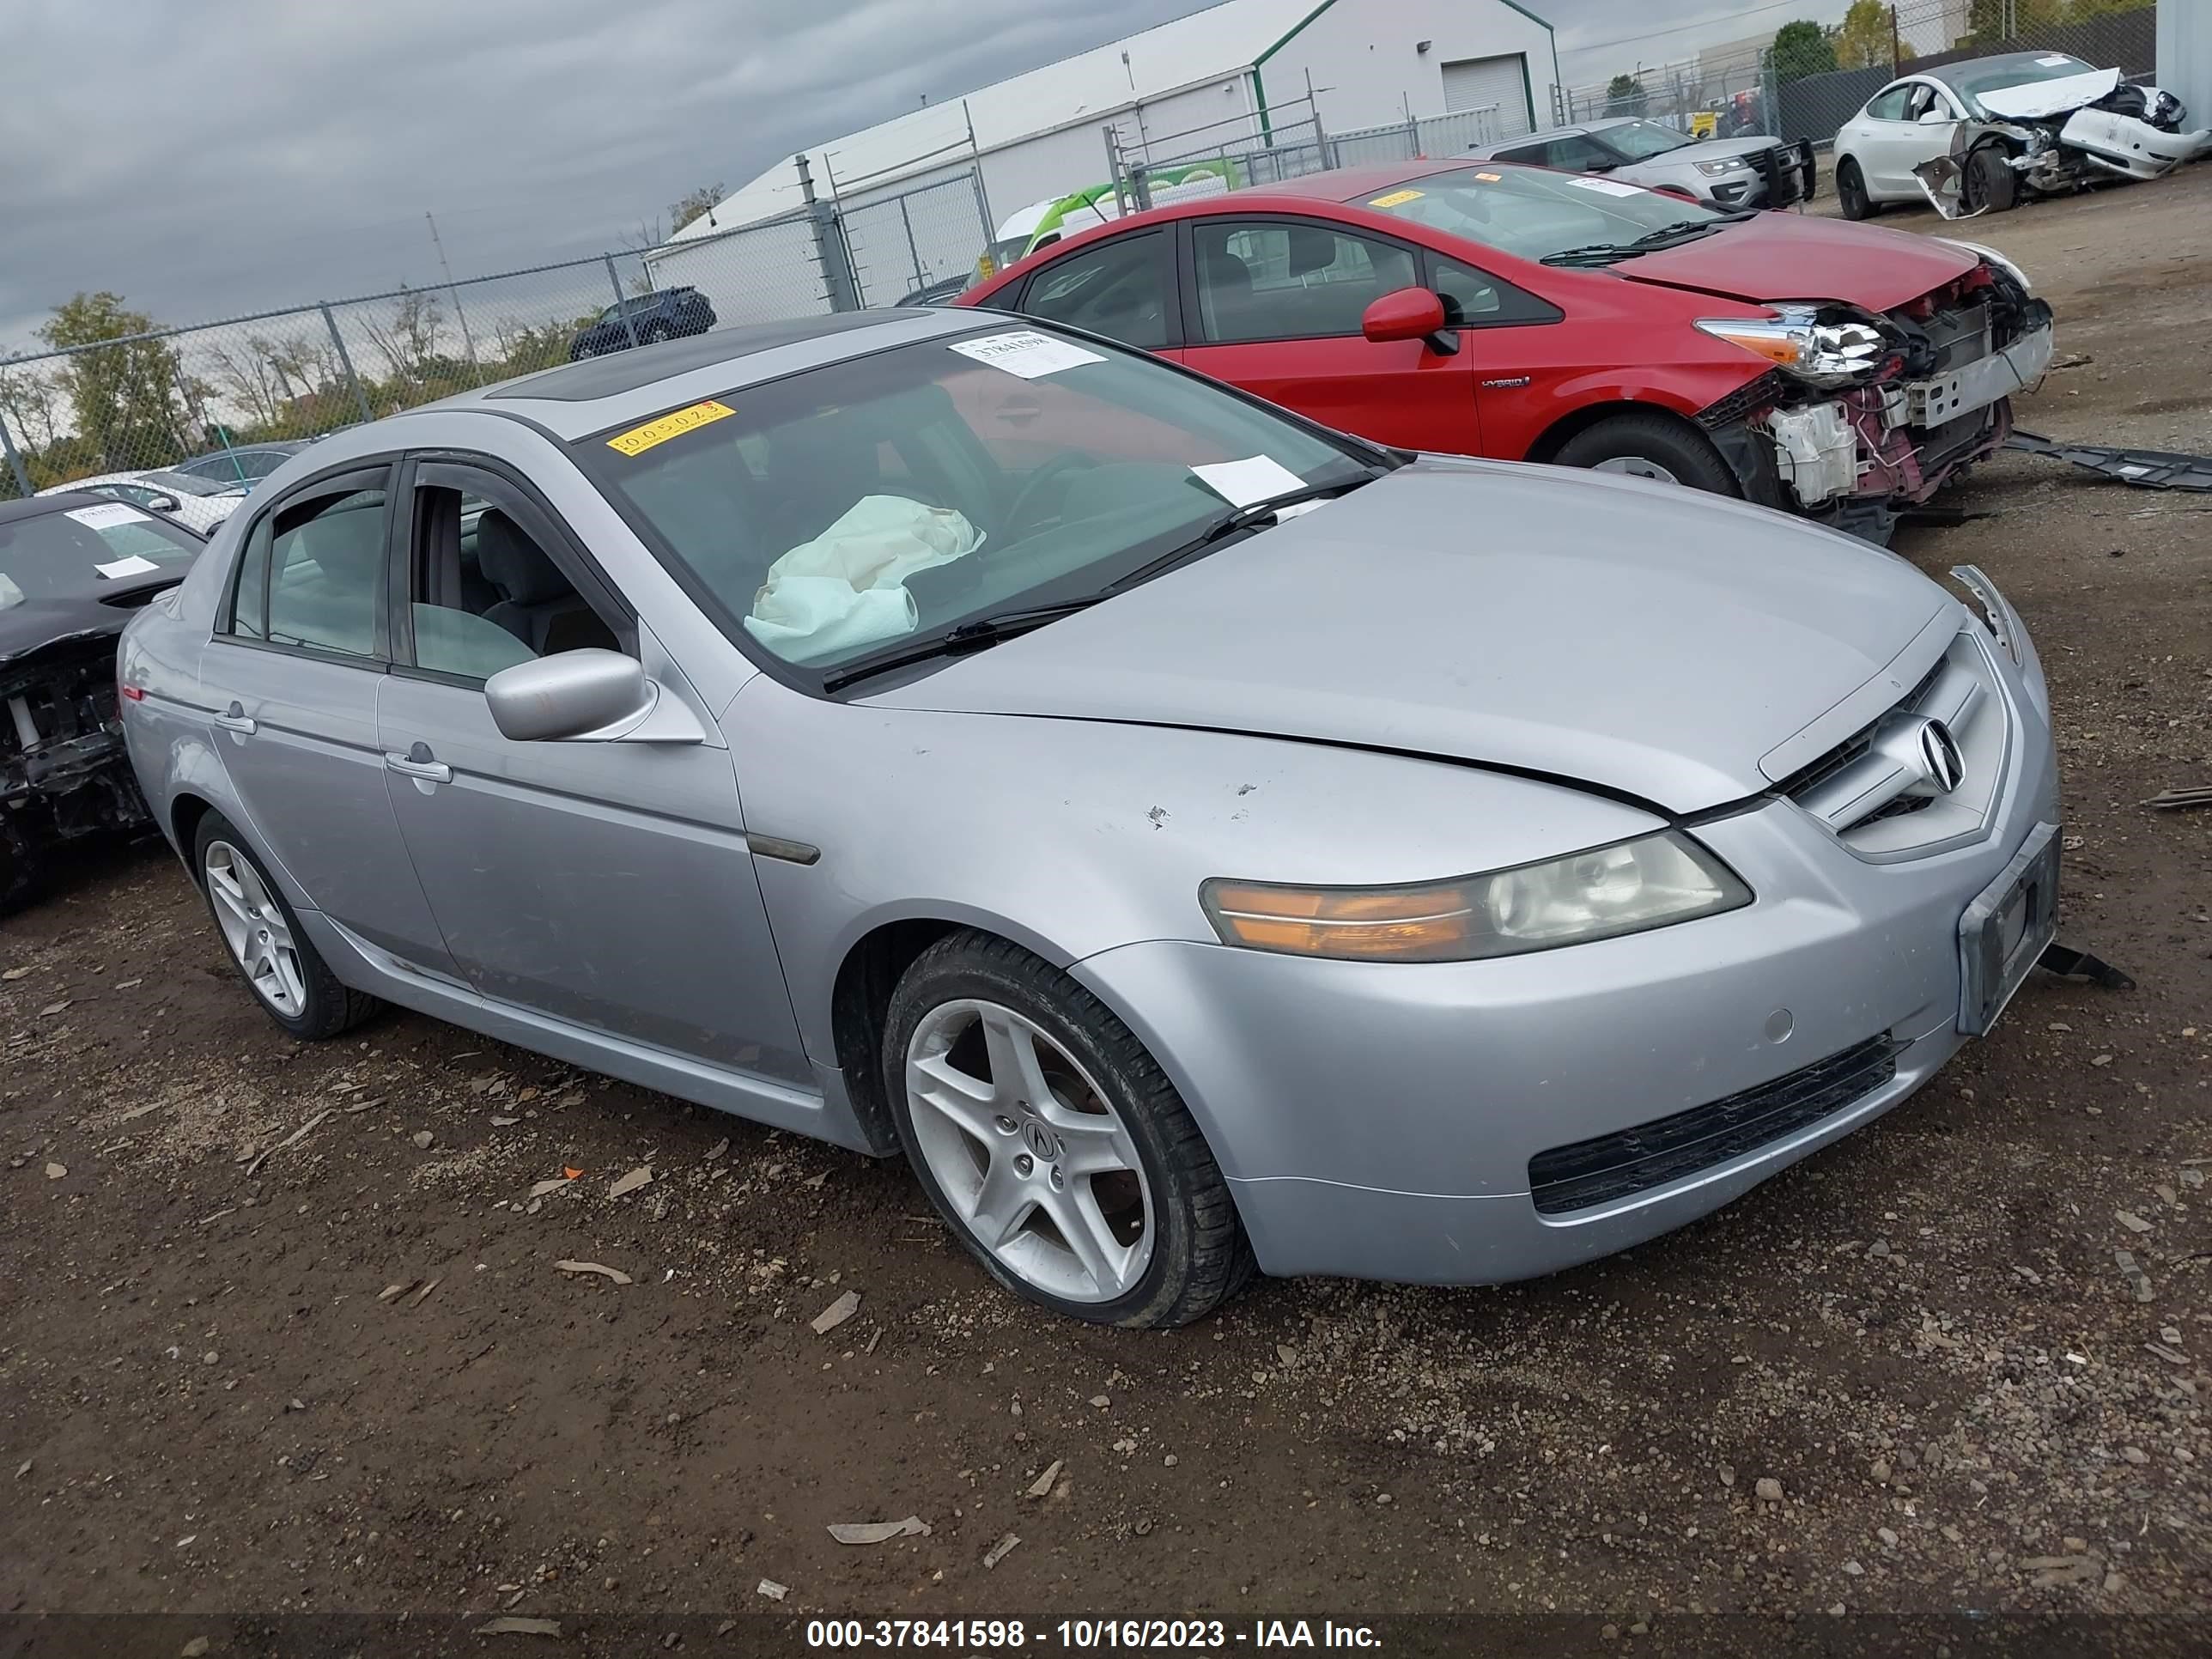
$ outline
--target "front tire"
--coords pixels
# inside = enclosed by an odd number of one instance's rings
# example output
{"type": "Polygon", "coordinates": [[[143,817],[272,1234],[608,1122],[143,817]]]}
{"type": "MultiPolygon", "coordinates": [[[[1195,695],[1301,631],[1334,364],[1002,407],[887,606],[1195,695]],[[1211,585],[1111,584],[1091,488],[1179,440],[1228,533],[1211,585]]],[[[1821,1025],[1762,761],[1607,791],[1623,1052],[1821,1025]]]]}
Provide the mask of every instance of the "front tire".
{"type": "Polygon", "coordinates": [[[1961,185],[1962,204],[1972,213],[2009,211],[2017,203],[2018,177],[2003,149],[1994,143],[1985,143],[1969,153],[1961,185]]]}
{"type": "Polygon", "coordinates": [[[1834,181],[1839,210],[1845,219],[1856,222],[1871,217],[1878,210],[1867,191],[1857,162],[1846,156],[1838,161],[1834,170],[1834,181]]]}
{"type": "Polygon", "coordinates": [[[338,1036],[367,1018],[381,1006],[376,998],[345,987],[334,976],[301,928],[295,914],[236,829],[219,813],[210,811],[200,822],[194,842],[193,872],[229,955],[261,1006],[286,1032],[303,1041],[320,1041],[338,1036]]]}
{"type": "Polygon", "coordinates": [[[1626,474],[1686,485],[1730,496],[1741,494],[1736,477],[1708,440],[1685,422],[1661,413],[1639,411],[1608,416],[1578,433],[1564,443],[1552,459],[1556,464],[1626,474]]]}
{"type": "Polygon", "coordinates": [[[1087,1322],[1136,1328],[1172,1328],[1203,1317],[1247,1282],[1255,1267],[1224,1178],[1176,1087],[1127,1026],[1077,981],[1007,941],[962,931],[925,950],[902,977],[890,1004],[881,1064],[899,1138],[926,1193],[971,1253],[1006,1288],[1054,1311],[1087,1322]]]}

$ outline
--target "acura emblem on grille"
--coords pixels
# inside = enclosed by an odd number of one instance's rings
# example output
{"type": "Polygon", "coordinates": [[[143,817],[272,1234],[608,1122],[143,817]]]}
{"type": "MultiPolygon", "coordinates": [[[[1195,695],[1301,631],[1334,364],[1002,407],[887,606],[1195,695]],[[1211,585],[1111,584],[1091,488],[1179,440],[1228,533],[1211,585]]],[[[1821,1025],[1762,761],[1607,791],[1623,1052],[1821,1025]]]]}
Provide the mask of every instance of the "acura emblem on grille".
{"type": "Polygon", "coordinates": [[[1915,734],[1918,762],[1923,775],[1942,793],[1948,793],[1956,789],[1964,780],[1964,761],[1957,743],[1948,726],[1941,720],[1929,718],[1919,722],[1915,734]]]}

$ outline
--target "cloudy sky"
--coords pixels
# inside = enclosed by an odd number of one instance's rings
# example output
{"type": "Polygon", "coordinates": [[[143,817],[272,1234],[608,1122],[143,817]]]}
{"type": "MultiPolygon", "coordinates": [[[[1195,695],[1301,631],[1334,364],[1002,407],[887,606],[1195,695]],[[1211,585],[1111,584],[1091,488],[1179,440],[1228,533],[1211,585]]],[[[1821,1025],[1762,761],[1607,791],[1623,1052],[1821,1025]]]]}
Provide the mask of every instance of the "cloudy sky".
{"type": "MultiPolygon", "coordinates": [[[[781,155],[1200,8],[1185,0],[14,0],[0,26],[9,81],[0,112],[0,352],[24,347],[49,307],[81,289],[112,289],[167,323],[212,319],[313,299],[435,283],[441,276],[423,216],[434,211],[455,274],[464,276],[592,253],[619,241],[690,188],[719,180],[736,188],[781,155]]],[[[1802,15],[1840,11],[1842,0],[1739,6],[1700,0],[1536,0],[1554,23],[1570,82],[1682,55],[1802,15]]]]}

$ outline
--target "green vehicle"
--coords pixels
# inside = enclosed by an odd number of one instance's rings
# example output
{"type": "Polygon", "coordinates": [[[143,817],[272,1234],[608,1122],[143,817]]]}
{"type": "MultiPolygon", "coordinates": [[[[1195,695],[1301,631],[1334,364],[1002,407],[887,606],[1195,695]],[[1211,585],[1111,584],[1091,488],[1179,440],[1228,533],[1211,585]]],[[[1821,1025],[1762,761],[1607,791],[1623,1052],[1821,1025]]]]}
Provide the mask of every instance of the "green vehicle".
{"type": "MultiPolygon", "coordinates": [[[[1012,214],[998,227],[992,246],[978,264],[979,281],[1073,233],[1109,222],[1121,215],[1115,185],[1107,182],[1067,196],[1033,204],[1012,214]]],[[[1242,162],[1224,158],[1179,166],[1149,169],[1146,178],[1154,207],[1185,199],[1223,194],[1249,183],[1242,162]]]]}

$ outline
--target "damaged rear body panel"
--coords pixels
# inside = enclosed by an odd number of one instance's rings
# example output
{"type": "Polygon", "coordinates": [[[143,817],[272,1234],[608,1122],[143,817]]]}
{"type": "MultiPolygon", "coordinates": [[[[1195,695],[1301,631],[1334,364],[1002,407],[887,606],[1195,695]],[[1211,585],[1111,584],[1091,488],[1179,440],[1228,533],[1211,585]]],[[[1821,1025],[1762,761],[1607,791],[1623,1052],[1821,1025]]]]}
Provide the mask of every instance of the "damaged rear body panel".
{"type": "Polygon", "coordinates": [[[2011,206],[2020,195],[2061,195],[2116,179],[2147,182],[2212,150],[2212,128],[2186,128],[2187,112],[2178,98],[2154,86],[2127,84],[2116,68],[1982,93],[1978,100],[1987,118],[1957,122],[1948,152],[1911,169],[1929,202],[1948,219],[1965,218],[2011,206]]]}
{"type": "Polygon", "coordinates": [[[2015,271],[1986,258],[1964,276],[1880,314],[1836,305],[1805,309],[1821,337],[1849,344],[1825,385],[1801,374],[1771,373],[1705,412],[1700,421],[1738,472],[1747,495],[1763,504],[1796,509],[1871,542],[1886,543],[1899,515],[1928,501],[1940,489],[2005,443],[2011,429],[2010,396],[2035,386],[2051,363],[2054,336],[2049,307],[2032,295],[2015,271]]]}
{"type": "Polygon", "coordinates": [[[148,820],[123,744],[115,665],[118,638],[133,614],[179,581],[201,545],[195,536],[128,507],[86,495],[61,495],[0,506],[0,909],[30,892],[53,845],[89,835],[138,829],[148,820]]]}

